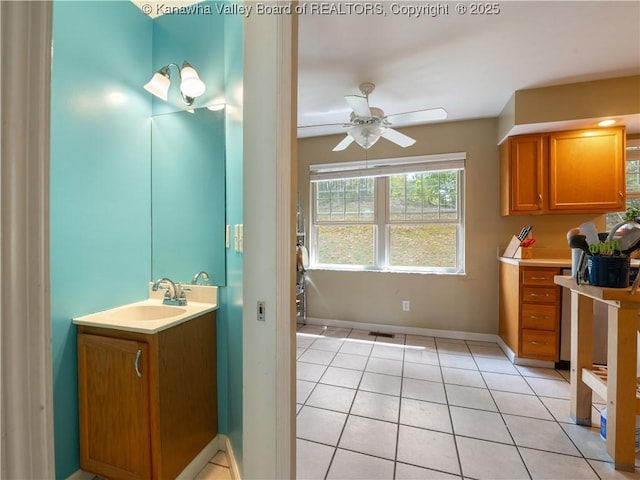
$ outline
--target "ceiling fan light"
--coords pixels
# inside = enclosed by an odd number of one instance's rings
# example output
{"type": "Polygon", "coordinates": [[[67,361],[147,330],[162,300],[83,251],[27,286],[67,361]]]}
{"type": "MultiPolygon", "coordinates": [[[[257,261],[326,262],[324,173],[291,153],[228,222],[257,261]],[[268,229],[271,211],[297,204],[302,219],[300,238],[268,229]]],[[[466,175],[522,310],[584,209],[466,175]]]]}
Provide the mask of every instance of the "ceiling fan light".
{"type": "Polygon", "coordinates": [[[348,134],[353,137],[356,142],[364,149],[368,149],[374,145],[387,128],[379,124],[363,124],[354,126],[348,129],[348,134]]]}

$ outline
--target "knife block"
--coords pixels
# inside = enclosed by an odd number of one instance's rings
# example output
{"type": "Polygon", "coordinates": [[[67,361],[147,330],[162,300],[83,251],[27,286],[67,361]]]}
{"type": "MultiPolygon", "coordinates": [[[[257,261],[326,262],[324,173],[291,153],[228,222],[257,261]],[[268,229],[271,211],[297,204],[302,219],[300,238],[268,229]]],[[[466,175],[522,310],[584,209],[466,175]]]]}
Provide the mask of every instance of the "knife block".
{"type": "Polygon", "coordinates": [[[533,247],[521,247],[521,241],[516,236],[512,236],[512,238],[509,244],[503,253],[503,257],[511,258],[524,259],[529,259],[533,258],[533,247]]]}

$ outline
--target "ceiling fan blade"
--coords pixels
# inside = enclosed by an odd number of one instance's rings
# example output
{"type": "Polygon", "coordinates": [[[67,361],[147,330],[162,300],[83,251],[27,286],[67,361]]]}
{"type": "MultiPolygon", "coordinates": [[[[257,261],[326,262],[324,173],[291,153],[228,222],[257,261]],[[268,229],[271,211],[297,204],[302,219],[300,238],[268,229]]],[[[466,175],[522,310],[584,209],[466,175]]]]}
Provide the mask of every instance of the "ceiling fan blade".
{"type": "Polygon", "coordinates": [[[347,135],[344,139],[337,144],[333,149],[333,151],[341,151],[347,148],[354,140],[353,136],[347,135]]]}
{"type": "Polygon", "coordinates": [[[350,106],[357,117],[370,118],[372,114],[366,97],[355,95],[346,95],[345,98],[347,102],[350,106]]]}
{"type": "Polygon", "coordinates": [[[303,138],[307,137],[327,135],[331,134],[335,134],[337,127],[343,127],[346,125],[343,123],[330,123],[328,124],[304,125],[299,125],[297,128],[297,134],[298,138],[303,138]]]}
{"type": "Polygon", "coordinates": [[[427,109],[395,114],[387,115],[388,119],[392,120],[395,125],[400,124],[405,125],[418,124],[438,120],[442,120],[447,118],[447,112],[442,108],[433,108],[431,109],[427,109]]]}
{"type": "Polygon", "coordinates": [[[391,128],[387,128],[381,136],[402,147],[407,147],[413,145],[416,141],[416,140],[398,131],[391,128]]]}

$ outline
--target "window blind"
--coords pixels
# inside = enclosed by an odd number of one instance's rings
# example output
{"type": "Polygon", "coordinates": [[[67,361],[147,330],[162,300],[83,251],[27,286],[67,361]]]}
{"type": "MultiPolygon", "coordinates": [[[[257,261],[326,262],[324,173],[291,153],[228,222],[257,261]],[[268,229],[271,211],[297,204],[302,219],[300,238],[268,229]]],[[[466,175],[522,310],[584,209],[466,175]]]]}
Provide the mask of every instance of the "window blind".
{"type": "Polygon", "coordinates": [[[465,168],[466,152],[418,156],[343,162],[310,165],[310,181],[315,182],[326,180],[365,177],[385,176],[408,173],[429,171],[448,170],[459,170],[465,168]]]}

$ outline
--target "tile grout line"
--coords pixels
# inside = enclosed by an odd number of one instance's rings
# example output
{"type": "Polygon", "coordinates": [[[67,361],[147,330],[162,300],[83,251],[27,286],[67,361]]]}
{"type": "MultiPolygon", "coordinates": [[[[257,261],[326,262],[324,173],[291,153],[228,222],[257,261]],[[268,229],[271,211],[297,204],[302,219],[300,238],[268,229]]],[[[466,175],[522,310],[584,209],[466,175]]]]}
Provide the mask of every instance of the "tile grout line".
{"type": "MultiPolygon", "coordinates": [[[[494,393],[492,389],[490,389],[485,377],[482,375],[482,371],[479,369],[481,377],[486,386],[490,396],[496,407],[498,413],[513,443],[513,446],[526,472],[530,479],[534,478],[533,477],[525,460],[522,456],[521,452],[517,444],[512,432],[507,423],[504,417],[503,413],[495,399],[494,393]]],[[[521,373],[518,369],[518,373],[521,377],[521,373]]]]}
{"type": "MultiPolygon", "coordinates": [[[[529,378],[539,378],[543,380],[549,380],[558,381],[566,384],[567,380],[561,375],[562,379],[551,379],[544,376],[526,375],[519,368],[514,376],[522,378],[533,393],[531,396],[535,397],[543,406],[545,410],[551,417],[550,421],[558,426],[563,432],[566,437],[575,448],[578,453],[578,456],[566,454],[558,452],[530,447],[522,447],[563,456],[575,458],[580,458],[588,464],[591,471],[593,471],[596,477],[600,478],[593,465],[587,461],[591,458],[586,456],[563,428],[560,422],[551,411],[548,405],[543,402],[541,398],[554,398],[567,400],[561,397],[541,397],[537,390],[533,388],[529,378]]],[[[406,354],[408,349],[407,336],[405,336],[402,346],[402,365],[399,376],[400,384],[400,392],[398,396],[398,404],[396,441],[393,470],[395,475],[397,469],[398,459],[400,430],[401,424],[403,381],[405,379],[406,363],[417,363],[415,362],[407,362],[406,354]]],[[[333,447],[334,451],[327,470],[326,477],[330,469],[333,464],[340,440],[345,430],[347,421],[350,416],[361,416],[352,413],[354,404],[361,387],[364,376],[367,367],[372,358],[390,359],[385,357],[378,357],[374,355],[374,350],[376,345],[380,346],[383,342],[378,342],[377,336],[368,354],[366,362],[362,370],[362,374],[355,389],[355,393],[350,405],[349,410],[346,414],[346,419],[337,442],[333,447]]],[[[449,418],[451,423],[461,476],[468,479],[472,477],[464,477],[464,473],[456,439],[457,436],[453,427],[453,422],[450,408],[451,406],[449,396],[446,387],[448,385],[456,385],[458,384],[445,382],[440,355],[436,344],[436,351],[438,354],[438,367],[440,374],[440,381],[442,384],[449,413],[449,418]]],[[[483,374],[484,370],[481,370],[476,357],[485,357],[481,355],[475,355],[469,346],[469,344],[465,342],[466,347],[471,351],[471,357],[482,380],[495,406],[497,407],[497,403],[494,394],[494,390],[490,389],[483,374]]],[[[496,408],[500,416],[509,434],[514,446],[518,453],[519,457],[529,476],[532,476],[528,466],[525,462],[520,451],[520,446],[516,445],[513,435],[506,422],[504,414],[500,408],[496,408]]],[[[329,364],[325,366],[325,371],[316,384],[316,387],[322,377],[340,352],[347,338],[343,339],[343,345],[335,352],[329,364]]],[[[366,456],[388,460],[388,457],[380,457],[355,450],[345,449],[366,456]]],[[[519,416],[536,420],[547,420],[536,417],[530,417],[526,415],[509,414],[513,416],[519,416]]],[[[506,393],[518,394],[519,392],[505,390],[506,393]]],[[[498,371],[494,373],[507,375],[510,373],[498,371]]],[[[364,416],[364,418],[369,418],[375,420],[382,420],[374,417],[364,416]]],[[[479,438],[476,440],[493,442],[490,440],[479,438]]],[[[471,387],[475,386],[461,384],[460,386],[471,387]]],[[[603,461],[594,457],[594,461],[603,461]]],[[[454,352],[446,352],[449,354],[456,355],[454,352]]],[[[423,430],[431,430],[420,427],[417,427],[423,430]]],[[[485,410],[480,407],[475,410],[485,410]]],[[[418,465],[414,465],[419,468],[425,468],[418,465]]],[[[464,408],[475,409],[472,407],[462,407],[464,408]]],[[[449,368],[460,369],[457,367],[451,367],[449,368]]],[[[338,368],[343,368],[350,369],[345,367],[335,367],[338,368]]],[[[458,435],[461,437],[466,437],[465,435],[458,435]]],[[[319,443],[309,440],[307,440],[313,443],[319,443]]],[[[361,369],[352,369],[356,371],[361,369]]],[[[389,375],[393,377],[398,375],[389,375]]],[[[498,444],[503,442],[494,442],[498,444]]],[[[460,370],[468,370],[464,368],[460,370]]],[[[460,356],[467,356],[458,354],[460,356]]],[[[480,389],[482,387],[475,387],[480,389]]]]}

